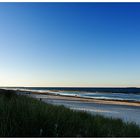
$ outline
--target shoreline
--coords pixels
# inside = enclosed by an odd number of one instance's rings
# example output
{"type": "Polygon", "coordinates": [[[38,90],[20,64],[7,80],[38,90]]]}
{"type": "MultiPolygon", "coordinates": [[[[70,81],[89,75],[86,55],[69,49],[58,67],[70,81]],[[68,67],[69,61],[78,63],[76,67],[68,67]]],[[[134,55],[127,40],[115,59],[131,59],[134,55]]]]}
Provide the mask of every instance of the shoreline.
{"type": "Polygon", "coordinates": [[[107,99],[98,99],[90,98],[86,97],[88,98],[75,96],[58,95],[54,95],[48,92],[49,93],[45,92],[47,93],[32,92],[30,90],[30,94],[39,95],[47,95],[47,98],[59,100],[61,99],[62,100],[76,101],[91,102],[101,104],[107,104],[114,105],[112,104],[117,105],[121,105],[136,106],[140,106],[140,102],[134,101],[117,100],[107,99]]]}
{"type": "MultiPolygon", "coordinates": [[[[100,104],[104,104],[117,105],[121,105],[136,106],[140,106],[140,102],[139,101],[131,100],[123,100],[103,99],[90,98],[86,97],[75,96],[67,95],[62,95],[55,93],[55,94],[48,92],[39,92],[27,90],[28,91],[21,90],[17,89],[19,90],[13,90],[18,94],[22,94],[29,95],[33,94],[34,95],[46,95],[47,97],[47,98],[63,100],[76,101],[87,102],[91,102],[100,104]]],[[[2,89],[5,90],[9,90],[9,89],[2,89]]],[[[10,91],[11,90],[13,89],[10,89],[10,91]]]]}

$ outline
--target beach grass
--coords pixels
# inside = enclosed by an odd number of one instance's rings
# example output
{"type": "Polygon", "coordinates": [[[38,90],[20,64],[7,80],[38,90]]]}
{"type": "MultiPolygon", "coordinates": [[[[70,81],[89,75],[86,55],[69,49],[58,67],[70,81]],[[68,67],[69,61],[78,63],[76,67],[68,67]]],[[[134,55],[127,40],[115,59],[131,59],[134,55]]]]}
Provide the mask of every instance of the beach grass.
{"type": "Polygon", "coordinates": [[[17,95],[14,91],[6,90],[0,90],[0,137],[140,137],[140,127],[133,123],[126,123],[119,119],[106,118],[102,116],[98,115],[92,115],[87,113],[68,109],[63,106],[58,106],[45,103],[37,100],[28,96],[22,95],[17,95]]]}

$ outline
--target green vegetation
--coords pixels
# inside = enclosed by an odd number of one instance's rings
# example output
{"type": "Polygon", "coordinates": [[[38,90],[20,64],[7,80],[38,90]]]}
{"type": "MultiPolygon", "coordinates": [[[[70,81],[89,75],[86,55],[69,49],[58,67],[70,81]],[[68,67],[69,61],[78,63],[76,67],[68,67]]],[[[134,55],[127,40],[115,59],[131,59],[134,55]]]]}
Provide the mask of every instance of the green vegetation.
{"type": "Polygon", "coordinates": [[[12,91],[10,91],[0,90],[0,137],[139,137],[140,135],[140,129],[137,125],[130,123],[125,123],[123,122],[119,119],[113,119],[105,118],[101,116],[97,115],[94,116],[84,112],[80,112],[71,110],[66,108],[63,106],[58,106],[47,104],[27,96],[17,95],[12,91]]]}

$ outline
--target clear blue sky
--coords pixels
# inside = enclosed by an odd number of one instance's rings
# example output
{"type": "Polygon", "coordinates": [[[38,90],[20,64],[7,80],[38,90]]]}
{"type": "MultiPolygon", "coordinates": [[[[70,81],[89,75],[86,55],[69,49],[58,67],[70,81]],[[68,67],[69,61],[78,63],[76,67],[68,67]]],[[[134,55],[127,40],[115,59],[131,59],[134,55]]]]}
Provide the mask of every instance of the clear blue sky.
{"type": "Polygon", "coordinates": [[[123,86],[125,87],[140,86],[140,10],[140,3],[0,3],[0,86],[76,86],[109,87],[123,86]]]}

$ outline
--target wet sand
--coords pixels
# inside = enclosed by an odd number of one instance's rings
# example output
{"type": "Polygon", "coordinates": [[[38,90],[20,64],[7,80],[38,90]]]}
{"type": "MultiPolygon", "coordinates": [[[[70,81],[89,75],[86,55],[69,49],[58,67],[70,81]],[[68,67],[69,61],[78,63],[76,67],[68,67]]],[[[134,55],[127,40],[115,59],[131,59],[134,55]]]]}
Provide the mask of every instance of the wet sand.
{"type": "Polygon", "coordinates": [[[140,125],[140,103],[138,102],[117,101],[107,100],[106,100],[88,99],[76,97],[70,97],[64,96],[50,95],[34,94],[30,94],[30,96],[31,96],[40,100],[40,99],[44,102],[57,105],[64,105],[64,106],[69,108],[72,109],[83,111],[93,114],[98,114],[102,115],[106,117],[119,118],[125,121],[126,122],[133,122],[139,125],[140,125]]]}

